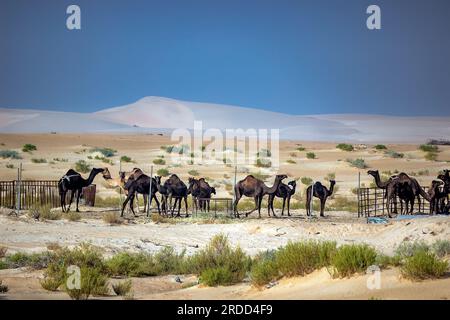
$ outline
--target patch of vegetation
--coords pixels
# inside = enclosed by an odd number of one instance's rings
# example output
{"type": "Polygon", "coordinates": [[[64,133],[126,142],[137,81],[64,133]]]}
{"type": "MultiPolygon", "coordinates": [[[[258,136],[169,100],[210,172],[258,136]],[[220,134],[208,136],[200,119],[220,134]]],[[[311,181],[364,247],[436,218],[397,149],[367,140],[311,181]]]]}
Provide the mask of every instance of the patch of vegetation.
{"type": "Polygon", "coordinates": [[[304,151],[307,149],[304,147],[297,147],[296,150],[299,151],[304,151]]]}
{"type": "Polygon", "coordinates": [[[440,260],[437,257],[434,253],[423,251],[419,251],[410,257],[406,258],[405,262],[401,268],[401,272],[404,277],[415,280],[421,280],[426,279],[439,278],[443,276],[447,271],[449,267],[448,262],[440,260]]]}
{"type": "Polygon", "coordinates": [[[166,168],[162,168],[157,170],[157,175],[164,177],[169,176],[170,174],[169,170],[165,169],[166,168]]]}
{"type": "Polygon", "coordinates": [[[111,165],[113,165],[113,161],[110,159],[104,157],[101,159],[103,163],[111,165]]]}
{"type": "Polygon", "coordinates": [[[35,145],[31,144],[26,144],[22,147],[22,151],[25,152],[29,152],[36,151],[37,149],[37,147],[35,145]]]}
{"type": "Polygon", "coordinates": [[[384,145],[382,144],[378,144],[373,147],[377,150],[385,150],[388,148],[384,145]]]}
{"type": "Polygon", "coordinates": [[[308,152],[307,154],[306,152],[306,158],[309,159],[316,159],[316,154],[312,152],[308,152]]]}
{"type": "Polygon", "coordinates": [[[307,186],[308,186],[312,185],[313,181],[313,179],[309,177],[301,177],[300,182],[301,180],[301,183],[307,186]]]}
{"type": "Polygon", "coordinates": [[[344,245],[338,248],[335,254],[332,258],[333,274],[334,277],[348,277],[356,273],[365,272],[368,267],[375,264],[377,257],[377,253],[375,249],[365,244],[354,244],[350,245],[344,245]]]}
{"type": "Polygon", "coordinates": [[[3,259],[3,264],[0,269],[13,269],[17,268],[28,267],[37,270],[42,269],[47,267],[51,260],[52,256],[49,252],[38,253],[34,253],[30,254],[21,252],[18,252],[11,255],[6,255],[3,259]]]}
{"type": "Polygon", "coordinates": [[[264,168],[270,168],[272,165],[271,161],[267,159],[264,159],[258,158],[255,163],[256,168],[257,167],[264,168]]]}
{"type": "Polygon", "coordinates": [[[100,197],[96,197],[95,206],[98,207],[116,207],[122,202],[119,197],[108,197],[104,198],[100,197]]]}
{"type": "Polygon", "coordinates": [[[8,286],[3,284],[2,280],[0,280],[0,293],[7,293],[9,289],[8,286]]]}
{"type": "Polygon", "coordinates": [[[121,157],[120,160],[122,162],[128,163],[132,162],[132,159],[129,157],[125,155],[121,157]]]}
{"type": "Polygon", "coordinates": [[[261,151],[257,153],[257,157],[271,157],[271,155],[272,155],[270,150],[266,149],[261,149],[261,151]]]}
{"type": "MultiPolygon", "coordinates": [[[[343,211],[354,212],[358,212],[358,202],[355,200],[340,196],[336,196],[330,204],[330,210],[335,211],[343,211]]],[[[335,188],[336,190],[336,185],[335,188]]]]}
{"type": "Polygon", "coordinates": [[[65,214],[65,218],[70,221],[74,221],[73,222],[81,220],[82,217],[80,213],[72,211],[69,212],[65,214]]]}
{"type": "Polygon", "coordinates": [[[53,161],[60,162],[68,162],[68,159],[64,158],[53,158],[53,161]]]}
{"type": "Polygon", "coordinates": [[[356,158],[358,159],[347,159],[347,162],[353,167],[360,168],[358,169],[363,169],[368,168],[368,166],[365,162],[365,160],[361,158],[356,158]]]}
{"type": "Polygon", "coordinates": [[[7,250],[7,248],[5,247],[0,246],[0,258],[4,258],[6,254],[7,250]]]}
{"type": "Polygon", "coordinates": [[[15,168],[14,167],[14,165],[12,164],[6,164],[6,168],[11,169],[15,168]]]}
{"type": "Polygon", "coordinates": [[[112,287],[115,294],[119,296],[126,296],[130,294],[132,287],[132,283],[130,279],[125,281],[124,281],[113,284],[112,287]]]}
{"type": "Polygon", "coordinates": [[[0,157],[4,159],[8,158],[13,159],[22,159],[22,158],[17,151],[11,150],[0,150],[0,157]]]}
{"type": "Polygon", "coordinates": [[[109,224],[112,225],[116,224],[121,224],[123,221],[119,215],[118,213],[113,212],[109,212],[105,214],[104,213],[103,218],[102,216],[104,222],[109,224]]]}
{"type": "Polygon", "coordinates": [[[436,161],[438,156],[438,154],[433,152],[427,152],[424,157],[426,160],[431,161],[436,161]]]}
{"type": "Polygon", "coordinates": [[[336,175],[333,171],[333,173],[328,173],[324,178],[324,180],[329,181],[334,180],[336,179],[336,175]]]}
{"type": "Polygon", "coordinates": [[[341,150],[344,151],[353,151],[354,149],[353,145],[344,143],[339,143],[341,144],[336,145],[336,148],[341,150]]]}
{"type": "Polygon", "coordinates": [[[158,159],[154,159],[153,162],[155,165],[165,165],[166,163],[166,161],[165,160],[161,158],[156,158],[158,159]]]}
{"type": "Polygon", "coordinates": [[[435,153],[439,151],[439,150],[438,146],[429,144],[423,144],[419,146],[419,149],[424,152],[428,152],[435,153]]]}
{"type": "Polygon", "coordinates": [[[105,148],[95,147],[90,150],[91,153],[99,152],[100,153],[105,157],[113,157],[117,152],[118,151],[111,148],[105,148]]]}
{"type": "Polygon", "coordinates": [[[430,248],[424,241],[418,241],[410,242],[404,241],[406,242],[403,242],[397,247],[394,254],[402,259],[410,257],[419,252],[427,252],[431,249],[430,248]]]}
{"type": "Polygon", "coordinates": [[[444,257],[448,255],[450,255],[450,240],[438,240],[434,242],[431,247],[431,251],[435,253],[438,257],[444,257]]]}
{"type": "Polygon", "coordinates": [[[385,152],[385,155],[391,158],[404,158],[404,154],[402,153],[397,152],[393,150],[389,150],[385,152]]]}
{"type": "Polygon", "coordinates": [[[192,176],[198,176],[199,174],[200,173],[196,170],[192,170],[188,171],[188,174],[192,176]]]}
{"type": "Polygon", "coordinates": [[[292,160],[293,159],[288,159],[286,162],[290,164],[296,164],[296,161],[292,160]]]}
{"type": "Polygon", "coordinates": [[[52,209],[51,205],[47,204],[48,205],[44,205],[36,206],[30,210],[29,214],[31,217],[38,218],[42,221],[49,220],[60,220],[62,216],[62,213],[58,211],[53,210],[52,212],[51,208],[52,209]]]}
{"type": "Polygon", "coordinates": [[[31,161],[33,163],[39,164],[46,163],[47,163],[47,160],[43,158],[32,158],[31,161]]]}
{"type": "Polygon", "coordinates": [[[80,160],[75,163],[75,170],[78,172],[84,173],[88,173],[91,169],[90,165],[84,160],[80,160]]]}

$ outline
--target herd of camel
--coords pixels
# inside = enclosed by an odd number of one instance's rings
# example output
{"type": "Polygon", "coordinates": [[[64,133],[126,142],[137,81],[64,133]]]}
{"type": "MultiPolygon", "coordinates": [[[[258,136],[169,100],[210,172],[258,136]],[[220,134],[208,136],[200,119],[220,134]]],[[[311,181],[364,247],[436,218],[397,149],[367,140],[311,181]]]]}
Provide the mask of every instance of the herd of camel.
{"type": "MultiPolygon", "coordinates": [[[[186,216],[188,216],[188,207],[187,196],[192,195],[194,209],[204,211],[209,211],[209,203],[212,196],[217,191],[203,178],[198,179],[191,177],[186,184],[174,173],[162,183],[160,175],[151,178],[140,169],[136,168],[129,172],[120,172],[118,178],[114,179],[107,168],[93,168],[86,180],[80,174],[71,169],[60,179],[58,185],[63,213],[68,211],[76,193],[76,212],[83,188],[90,185],[100,172],[108,184],[113,187],[119,187],[124,191],[126,198],[122,205],[121,217],[128,203],[133,216],[136,216],[133,204],[138,194],[144,195],[144,212],[147,205],[150,206],[153,199],[155,200],[159,214],[168,215],[169,210],[173,218],[176,207],[179,218],[182,201],[184,201],[186,216]],[[71,190],[70,202],[67,208],[66,204],[66,193],[71,190]],[[158,200],[157,193],[162,197],[158,200]],[[172,198],[175,200],[172,206],[172,198]]],[[[374,177],[377,187],[386,190],[385,195],[387,210],[390,218],[392,212],[397,212],[397,197],[400,201],[401,213],[413,213],[415,200],[417,199],[420,207],[421,197],[430,202],[431,213],[449,212],[450,203],[449,199],[450,189],[450,171],[446,170],[438,176],[438,180],[433,180],[431,186],[427,192],[420,186],[417,180],[403,173],[392,176],[386,181],[382,181],[378,170],[369,170],[368,174],[374,177]]],[[[257,209],[259,217],[261,217],[261,207],[264,196],[268,195],[268,216],[271,212],[275,216],[273,205],[275,197],[283,199],[282,216],[287,203],[287,212],[290,217],[290,201],[296,190],[296,180],[291,181],[286,184],[282,181],[288,177],[282,174],[276,176],[273,186],[269,187],[261,180],[249,175],[244,179],[237,182],[234,188],[235,196],[233,205],[235,217],[241,217],[236,207],[243,196],[253,198],[256,206],[252,211],[245,213],[246,217],[257,209]]],[[[325,205],[327,200],[333,193],[335,181],[331,179],[329,189],[320,182],[316,182],[306,188],[306,215],[311,216],[311,204],[312,196],[320,199],[320,216],[324,216],[325,205]]]]}

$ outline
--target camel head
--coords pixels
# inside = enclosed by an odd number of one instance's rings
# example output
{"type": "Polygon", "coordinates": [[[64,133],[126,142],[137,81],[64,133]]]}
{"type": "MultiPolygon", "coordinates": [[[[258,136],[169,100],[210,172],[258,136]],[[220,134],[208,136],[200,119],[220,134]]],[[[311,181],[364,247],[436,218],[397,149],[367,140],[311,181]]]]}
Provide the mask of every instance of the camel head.
{"type": "Polygon", "coordinates": [[[105,180],[112,179],[112,177],[108,168],[103,168],[102,175],[105,180]]]}
{"type": "Polygon", "coordinates": [[[433,189],[440,186],[444,184],[444,182],[437,180],[433,180],[431,184],[431,188],[433,188],[433,189]]]}
{"type": "Polygon", "coordinates": [[[216,194],[216,190],[213,186],[211,189],[211,194],[216,194]]]}
{"type": "Polygon", "coordinates": [[[293,190],[296,188],[296,181],[294,180],[289,182],[288,181],[288,185],[292,191],[293,190]]]}
{"type": "Polygon", "coordinates": [[[283,174],[279,175],[276,175],[276,180],[281,181],[282,181],[282,180],[287,178],[287,175],[283,174]]]}
{"type": "Polygon", "coordinates": [[[370,175],[374,177],[379,176],[379,171],[377,170],[369,170],[368,169],[367,174],[370,175]]]}
{"type": "Polygon", "coordinates": [[[330,185],[334,186],[336,183],[336,181],[334,180],[330,180],[330,185]]]}

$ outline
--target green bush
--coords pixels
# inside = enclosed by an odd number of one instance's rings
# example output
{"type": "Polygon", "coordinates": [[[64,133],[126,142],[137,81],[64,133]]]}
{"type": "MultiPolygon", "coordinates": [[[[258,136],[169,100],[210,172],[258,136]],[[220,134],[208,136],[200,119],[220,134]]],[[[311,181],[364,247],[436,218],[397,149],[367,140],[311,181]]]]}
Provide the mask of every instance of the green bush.
{"type": "Polygon", "coordinates": [[[158,170],[157,171],[157,175],[164,177],[169,176],[170,174],[169,170],[165,169],[166,168],[162,168],[158,170]]]}
{"type": "Polygon", "coordinates": [[[282,276],[278,268],[275,252],[273,251],[268,251],[255,257],[255,260],[252,265],[251,272],[251,280],[253,285],[259,287],[276,280],[282,276]]]}
{"type": "Polygon", "coordinates": [[[154,276],[158,275],[156,268],[156,264],[152,255],[148,254],[140,253],[133,253],[123,252],[125,253],[120,253],[114,256],[108,260],[106,262],[107,269],[109,274],[113,276],[131,276],[135,277],[150,276],[154,276]]]}
{"type": "Polygon", "coordinates": [[[312,185],[313,181],[313,179],[309,177],[302,177],[300,180],[302,184],[307,185],[305,186],[309,186],[312,185]]]}
{"type": "Polygon", "coordinates": [[[111,157],[115,155],[117,151],[113,149],[109,148],[105,148],[95,147],[90,150],[91,153],[97,152],[101,153],[104,157],[111,157]]]}
{"type": "Polygon", "coordinates": [[[127,296],[130,292],[132,288],[132,284],[131,280],[125,280],[127,281],[119,282],[117,283],[112,285],[113,290],[116,295],[121,296],[127,296]]]}
{"type": "Polygon", "coordinates": [[[22,159],[18,152],[13,150],[0,150],[0,157],[4,159],[8,158],[13,159],[22,159]]]}
{"type": "Polygon", "coordinates": [[[354,244],[350,245],[344,245],[339,247],[332,259],[333,272],[333,276],[338,277],[347,277],[353,275],[354,273],[365,272],[368,267],[375,264],[377,256],[375,249],[365,244],[354,244]]]}
{"type": "Polygon", "coordinates": [[[47,220],[60,220],[62,217],[62,213],[59,211],[52,211],[51,205],[46,204],[48,205],[43,205],[36,207],[31,210],[30,214],[35,217],[39,217],[39,219],[44,221],[47,220]]]}
{"type": "Polygon", "coordinates": [[[306,158],[309,159],[316,159],[316,157],[315,153],[311,152],[307,152],[309,153],[306,153],[306,158]]]}
{"type": "Polygon", "coordinates": [[[129,157],[125,155],[121,157],[120,160],[122,162],[128,163],[133,161],[132,160],[130,157],[129,157]]]}
{"type": "Polygon", "coordinates": [[[439,260],[435,254],[429,252],[423,251],[419,251],[410,257],[406,258],[405,262],[401,268],[401,272],[404,277],[415,280],[429,279],[434,278],[439,278],[445,275],[447,271],[448,267],[448,262],[439,260]]]}
{"type": "Polygon", "coordinates": [[[438,154],[434,152],[428,152],[426,153],[424,158],[429,161],[436,161],[437,159],[438,154]]]}
{"type": "Polygon", "coordinates": [[[25,267],[29,267],[37,270],[46,268],[50,262],[52,258],[52,254],[47,252],[41,253],[35,253],[29,254],[21,252],[18,252],[11,255],[6,255],[3,262],[3,266],[0,269],[12,269],[25,267]]]}
{"type": "Polygon", "coordinates": [[[368,167],[364,159],[358,158],[353,160],[349,159],[346,161],[353,167],[355,167],[360,169],[364,169],[368,167]]]}
{"type": "Polygon", "coordinates": [[[299,147],[295,149],[298,151],[304,151],[307,149],[304,147],[299,147]]]}
{"type": "Polygon", "coordinates": [[[22,147],[22,151],[25,152],[29,152],[37,150],[37,147],[35,145],[31,144],[26,144],[22,147]]]}
{"type": "Polygon", "coordinates": [[[230,285],[234,283],[235,283],[234,278],[233,272],[229,269],[225,267],[215,267],[217,268],[213,268],[207,269],[203,271],[202,272],[200,276],[201,282],[207,285],[207,286],[230,285]]]}
{"type": "Polygon", "coordinates": [[[46,163],[47,163],[47,160],[43,158],[32,158],[31,161],[33,163],[39,164],[46,163]]]}
{"type": "Polygon", "coordinates": [[[385,150],[388,148],[384,145],[382,144],[378,144],[373,147],[377,150],[385,150]]]}
{"type": "Polygon", "coordinates": [[[419,149],[422,151],[426,152],[430,152],[434,153],[438,152],[439,149],[438,146],[429,144],[423,144],[419,146],[419,149]]]}
{"type": "Polygon", "coordinates": [[[341,144],[336,145],[336,149],[337,148],[343,151],[353,151],[354,149],[353,145],[344,143],[339,143],[341,144]]]}
{"type": "Polygon", "coordinates": [[[90,165],[84,160],[80,160],[75,163],[75,170],[78,172],[84,173],[88,173],[91,169],[90,165]]]}
{"type": "Polygon", "coordinates": [[[391,158],[404,158],[404,154],[402,153],[397,152],[393,150],[390,150],[385,152],[385,155],[390,157],[391,158]]]}
{"type": "Polygon", "coordinates": [[[444,257],[448,255],[450,255],[450,241],[448,240],[437,240],[432,244],[431,249],[438,257],[444,257]]]}
{"type": "Polygon", "coordinates": [[[290,164],[296,164],[296,161],[292,160],[293,159],[288,159],[286,162],[290,164]]]}
{"type": "Polygon", "coordinates": [[[6,164],[6,168],[10,169],[14,169],[14,165],[12,164],[6,164]]]}
{"type": "Polygon", "coordinates": [[[188,174],[192,176],[199,176],[199,172],[196,170],[191,170],[187,172],[189,173],[188,174]]]}
{"type": "Polygon", "coordinates": [[[272,164],[270,160],[258,158],[256,161],[255,166],[258,167],[265,168],[269,168],[273,165],[272,164]]]}
{"type": "Polygon", "coordinates": [[[63,286],[65,291],[71,299],[76,300],[86,300],[92,295],[107,295],[109,290],[108,289],[108,279],[102,272],[99,268],[87,267],[80,267],[80,289],[67,287],[67,278],[63,281],[64,285],[63,286]]]}
{"type": "Polygon", "coordinates": [[[73,222],[81,220],[82,217],[80,213],[71,211],[65,214],[65,218],[70,221],[74,221],[73,222]]]}
{"type": "Polygon", "coordinates": [[[413,256],[414,255],[419,252],[428,252],[430,249],[429,245],[428,245],[423,241],[417,241],[413,242],[403,242],[397,247],[394,254],[402,259],[413,256]]]}
{"type": "Polygon", "coordinates": [[[156,158],[158,159],[154,159],[153,162],[155,165],[164,165],[166,164],[165,160],[161,158],[156,158]]]}

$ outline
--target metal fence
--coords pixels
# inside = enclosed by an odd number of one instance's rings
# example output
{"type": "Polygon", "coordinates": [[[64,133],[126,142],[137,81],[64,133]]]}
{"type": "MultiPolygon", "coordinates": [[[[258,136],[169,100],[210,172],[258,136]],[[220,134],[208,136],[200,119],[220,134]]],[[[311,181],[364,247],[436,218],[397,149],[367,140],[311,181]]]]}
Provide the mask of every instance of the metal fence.
{"type": "MultiPolygon", "coordinates": [[[[201,202],[205,201],[209,201],[209,208],[211,209],[208,211],[214,213],[214,217],[217,217],[217,213],[220,212],[224,212],[228,215],[231,216],[233,213],[233,199],[231,198],[217,198],[214,197],[210,198],[197,198],[197,201],[201,202]]],[[[197,206],[193,206],[193,214],[197,215],[196,214],[201,211],[197,206]]]]}
{"type": "MultiPolygon", "coordinates": [[[[358,188],[358,217],[362,216],[366,217],[382,215],[387,215],[386,191],[387,190],[375,187],[371,188],[358,188]]],[[[414,205],[414,210],[413,214],[422,213],[430,213],[430,203],[421,196],[420,197],[420,207],[416,199],[414,205]]],[[[401,209],[401,204],[400,199],[396,196],[393,202],[390,203],[390,208],[392,213],[400,213],[401,209]]],[[[429,187],[421,187],[427,192],[429,187]]]]}
{"type": "MultiPolygon", "coordinates": [[[[15,180],[13,181],[0,181],[0,207],[10,208],[14,208],[18,210],[35,208],[40,206],[49,205],[53,208],[60,206],[60,197],[58,189],[58,181],[54,180],[15,180]]],[[[96,185],[90,185],[82,189],[82,197],[86,206],[94,206],[95,204],[96,185]]],[[[66,196],[67,204],[70,199],[71,192],[69,191],[66,196]]]]}

